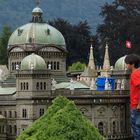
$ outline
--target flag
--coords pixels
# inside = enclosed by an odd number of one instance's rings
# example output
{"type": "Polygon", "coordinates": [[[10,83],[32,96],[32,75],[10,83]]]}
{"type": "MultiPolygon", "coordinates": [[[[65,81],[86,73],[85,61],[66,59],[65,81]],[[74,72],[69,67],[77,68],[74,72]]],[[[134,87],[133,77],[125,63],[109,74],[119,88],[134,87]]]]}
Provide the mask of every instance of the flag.
{"type": "Polygon", "coordinates": [[[125,43],[126,48],[132,48],[132,45],[130,41],[126,40],[126,45],[125,43]]]}

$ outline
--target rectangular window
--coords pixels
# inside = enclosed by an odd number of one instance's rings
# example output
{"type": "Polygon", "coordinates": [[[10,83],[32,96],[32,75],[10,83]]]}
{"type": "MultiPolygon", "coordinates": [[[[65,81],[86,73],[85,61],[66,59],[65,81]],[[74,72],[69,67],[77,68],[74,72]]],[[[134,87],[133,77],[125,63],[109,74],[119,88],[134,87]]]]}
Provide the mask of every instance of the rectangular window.
{"type": "Polygon", "coordinates": [[[23,118],[27,118],[27,110],[26,109],[22,109],[22,116],[23,118]]]}
{"type": "Polygon", "coordinates": [[[44,108],[41,108],[40,111],[39,115],[40,114],[41,117],[44,113],[44,108]]]}

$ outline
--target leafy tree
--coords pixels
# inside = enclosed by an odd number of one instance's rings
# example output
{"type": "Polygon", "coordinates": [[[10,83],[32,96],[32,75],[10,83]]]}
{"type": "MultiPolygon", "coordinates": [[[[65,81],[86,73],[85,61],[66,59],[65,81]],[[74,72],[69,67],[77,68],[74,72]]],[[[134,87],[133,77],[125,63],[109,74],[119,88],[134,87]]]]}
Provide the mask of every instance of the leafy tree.
{"type": "Polygon", "coordinates": [[[79,61],[75,63],[74,63],[70,66],[68,68],[69,71],[81,70],[85,70],[83,69],[87,66],[86,65],[85,63],[80,63],[79,61]]]}
{"type": "Polygon", "coordinates": [[[4,26],[1,34],[0,35],[0,64],[4,65],[2,64],[8,64],[8,60],[7,62],[8,59],[7,52],[7,46],[9,38],[11,34],[11,31],[9,27],[8,26],[4,26]]]}
{"type": "MultiPolygon", "coordinates": [[[[82,63],[87,63],[88,59],[89,50],[90,46],[90,41],[91,37],[95,40],[94,42],[97,42],[97,38],[96,37],[91,35],[90,28],[87,22],[88,21],[81,21],[77,24],[71,24],[67,21],[63,19],[59,18],[57,19],[52,20],[54,21],[49,21],[49,24],[53,26],[59,30],[63,35],[66,41],[67,49],[68,50],[67,65],[71,65],[73,63],[77,61],[80,61],[82,63]]],[[[96,43],[95,44],[95,49],[97,50],[96,43]]],[[[96,56],[98,55],[96,54],[95,54],[96,56]]],[[[95,51],[97,52],[99,51],[95,51]]]]}
{"type": "Polygon", "coordinates": [[[105,44],[105,42],[106,36],[109,40],[109,44],[110,48],[109,48],[111,59],[112,60],[111,63],[114,64],[117,59],[122,56],[126,54],[134,52],[140,54],[140,47],[139,49],[140,43],[140,1],[138,0],[114,0],[114,2],[110,4],[106,3],[102,8],[101,15],[103,18],[103,24],[101,24],[99,25],[97,30],[100,41],[101,44],[105,44]],[[130,40],[132,43],[132,49],[129,49],[125,48],[125,42],[126,40],[130,40]]]}
{"type": "Polygon", "coordinates": [[[54,100],[52,105],[49,107],[47,111],[43,116],[33,123],[33,125],[25,130],[17,139],[18,140],[104,140],[104,138],[100,135],[98,131],[91,123],[88,119],[84,117],[81,113],[76,107],[73,101],[69,101],[67,98],[60,96],[54,100]]]}

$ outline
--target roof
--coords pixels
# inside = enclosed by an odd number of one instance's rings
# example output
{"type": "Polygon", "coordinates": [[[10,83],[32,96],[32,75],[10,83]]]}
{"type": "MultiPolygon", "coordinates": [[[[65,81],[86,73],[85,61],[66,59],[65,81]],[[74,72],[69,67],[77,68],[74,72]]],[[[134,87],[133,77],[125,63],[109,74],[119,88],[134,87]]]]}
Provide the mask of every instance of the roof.
{"type": "Polygon", "coordinates": [[[125,70],[126,69],[125,60],[124,62],[126,55],[122,57],[117,60],[115,64],[115,70],[125,70]]]}
{"type": "Polygon", "coordinates": [[[81,75],[81,77],[93,77],[97,74],[95,74],[96,70],[89,68],[91,67],[86,67],[84,71],[81,75]]]}
{"type": "Polygon", "coordinates": [[[44,59],[40,56],[33,53],[32,54],[25,57],[21,62],[21,70],[32,70],[30,69],[39,70],[46,70],[46,64],[44,59]]]}
{"type": "Polygon", "coordinates": [[[35,7],[32,12],[33,13],[43,13],[42,9],[38,7],[35,7]]]}
{"type": "MultiPolygon", "coordinates": [[[[71,88],[71,82],[61,82],[63,83],[56,84],[56,89],[62,89],[60,88],[69,89],[71,88]]],[[[76,89],[89,89],[89,87],[79,82],[75,81],[73,83],[73,88],[76,89]]]]}
{"type": "Polygon", "coordinates": [[[16,87],[7,87],[5,88],[0,86],[0,95],[11,95],[15,93],[16,91],[16,87]]]}
{"type": "Polygon", "coordinates": [[[10,38],[8,42],[9,50],[10,48],[10,46],[19,45],[25,45],[29,44],[35,47],[38,45],[50,45],[65,48],[65,40],[63,36],[58,30],[51,26],[45,23],[29,23],[27,24],[22,26],[18,28],[14,31],[10,37],[10,38]]]}

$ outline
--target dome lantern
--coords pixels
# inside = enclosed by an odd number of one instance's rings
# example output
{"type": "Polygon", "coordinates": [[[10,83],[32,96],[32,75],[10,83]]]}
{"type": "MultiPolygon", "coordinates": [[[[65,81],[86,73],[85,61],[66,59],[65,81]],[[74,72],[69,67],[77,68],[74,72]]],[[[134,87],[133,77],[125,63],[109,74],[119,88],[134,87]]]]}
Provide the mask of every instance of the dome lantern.
{"type": "Polygon", "coordinates": [[[37,7],[33,9],[32,14],[32,22],[35,23],[42,23],[43,22],[43,18],[42,17],[43,13],[42,9],[37,6],[37,7]]]}

